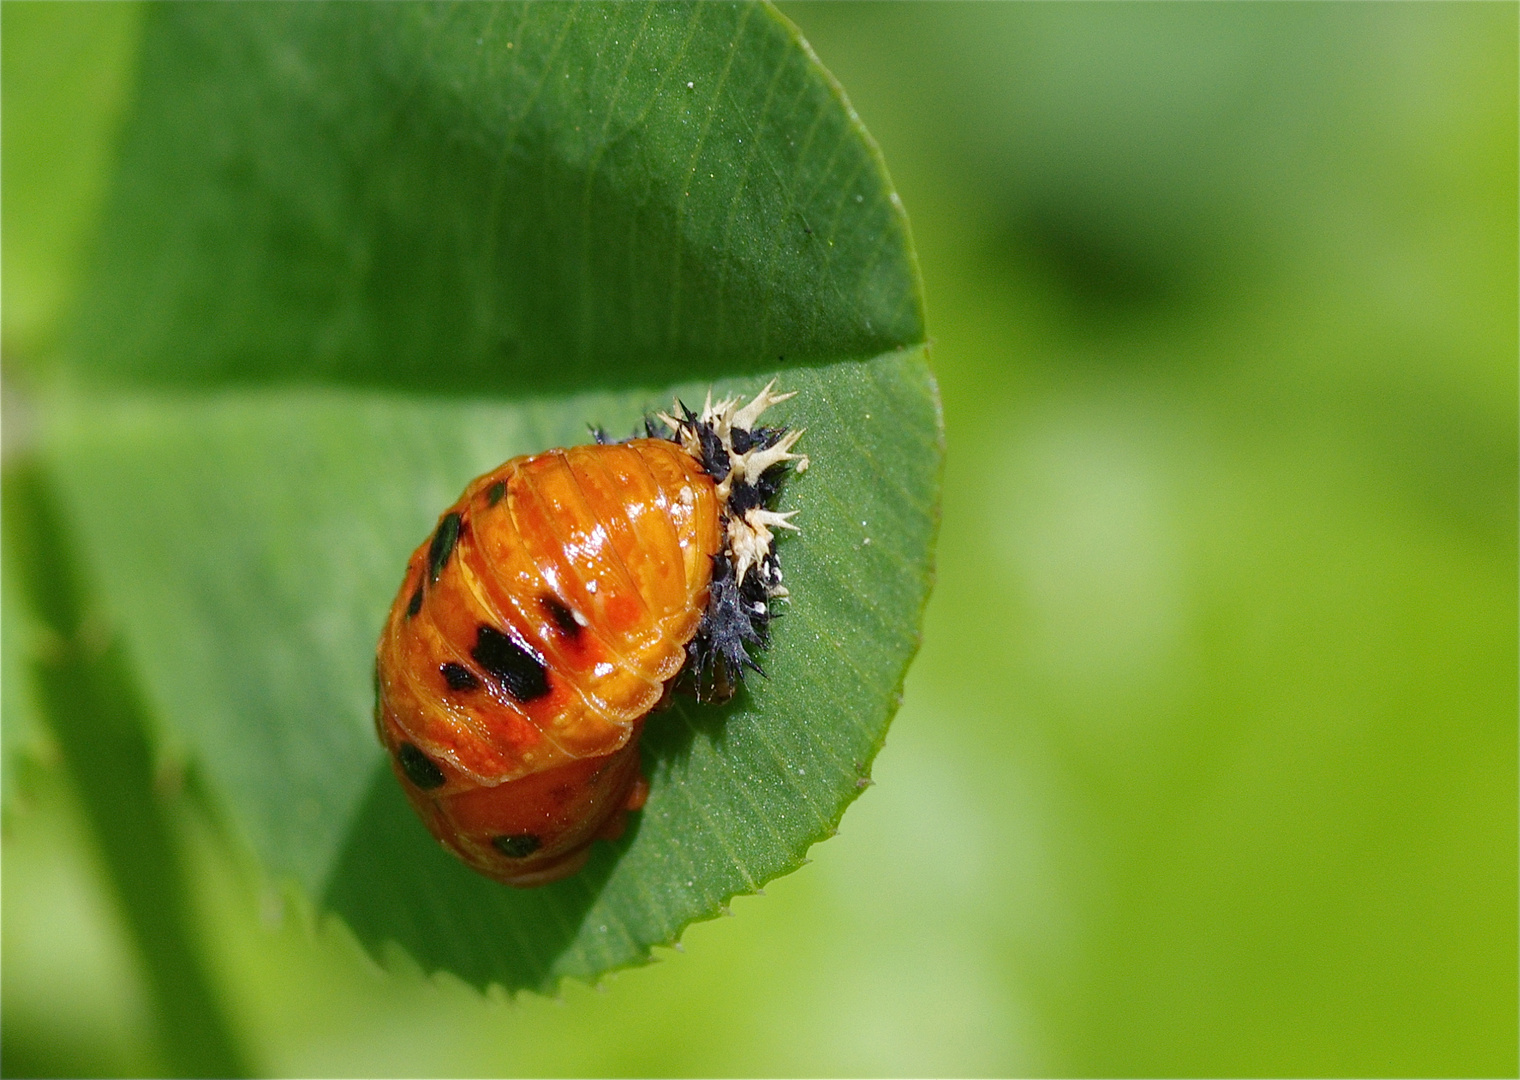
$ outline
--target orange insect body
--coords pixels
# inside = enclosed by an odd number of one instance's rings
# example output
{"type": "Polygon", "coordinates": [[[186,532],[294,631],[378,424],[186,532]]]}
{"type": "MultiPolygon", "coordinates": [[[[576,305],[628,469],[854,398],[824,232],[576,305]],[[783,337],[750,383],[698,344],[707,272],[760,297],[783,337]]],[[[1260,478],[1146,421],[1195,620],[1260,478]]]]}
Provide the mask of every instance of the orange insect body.
{"type": "MultiPolygon", "coordinates": [[[[529,887],[567,876],[585,864],[593,839],[620,836],[627,812],[642,807],[648,788],[641,774],[637,743],[642,724],[687,663],[689,646],[709,615],[709,591],[737,597],[731,578],[752,598],[784,595],[765,526],[788,523],[765,508],[729,516],[727,501],[748,457],[760,472],[783,468],[796,435],[769,429],[753,439],[760,454],[734,455],[731,476],[717,481],[711,453],[701,453],[695,416],[674,423],[678,440],[644,438],[516,457],[472,482],[411,559],[377,647],[377,727],[403,789],[430,831],[468,866],[509,885],[529,887]],[[773,575],[760,584],[731,570],[738,557],[773,575]],[[760,554],[731,555],[734,539],[753,549],[755,528],[764,536],[760,554]],[[727,576],[714,583],[715,564],[727,576]]],[[[703,412],[709,431],[734,418],[736,401],[703,412]]],[[[751,408],[754,415],[775,399],[766,390],[751,408]]],[[[724,425],[722,443],[732,451],[732,436],[724,425]]]]}

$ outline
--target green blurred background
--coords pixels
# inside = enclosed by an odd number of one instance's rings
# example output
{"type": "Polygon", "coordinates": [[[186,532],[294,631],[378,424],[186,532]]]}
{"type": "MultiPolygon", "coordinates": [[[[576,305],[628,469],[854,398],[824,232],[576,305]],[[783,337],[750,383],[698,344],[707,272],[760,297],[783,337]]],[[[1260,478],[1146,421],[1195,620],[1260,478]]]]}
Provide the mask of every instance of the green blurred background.
{"type": "MultiPolygon", "coordinates": [[[[479,995],[450,978],[425,979],[399,955],[384,972],[333,921],[289,913],[191,805],[175,810],[194,850],[204,942],[232,1025],[256,1068],[271,1074],[1166,1074],[1512,1075],[1517,1071],[1516,408],[1517,6],[1510,4],[1204,5],[786,5],[880,143],[915,225],[950,445],[937,587],[903,705],[869,791],[806,868],[686,935],[684,952],[556,1000],[479,995]]],[[[55,342],[108,172],[114,122],[130,94],[135,8],[3,5],[5,441],[26,437],[14,386],[55,342]]],[[[3,845],[3,1073],[151,1073],[157,1068],[142,982],[69,786],[43,747],[9,794],[3,845]]]]}

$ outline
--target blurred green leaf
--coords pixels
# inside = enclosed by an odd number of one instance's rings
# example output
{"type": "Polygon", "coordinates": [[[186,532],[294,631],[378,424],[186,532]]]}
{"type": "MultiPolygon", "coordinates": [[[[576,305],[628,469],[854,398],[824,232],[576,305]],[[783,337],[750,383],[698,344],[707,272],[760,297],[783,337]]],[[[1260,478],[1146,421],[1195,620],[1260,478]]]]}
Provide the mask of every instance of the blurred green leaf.
{"type": "Polygon", "coordinates": [[[165,774],[155,775],[154,751],[147,738],[139,695],[121,649],[93,615],[79,587],[71,545],[60,528],[52,493],[33,463],[14,463],[4,474],[4,520],[7,557],[30,571],[23,584],[24,604],[12,603],[12,613],[26,609],[35,637],[48,643],[26,657],[17,678],[30,692],[29,701],[45,716],[69,770],[98,852],[140,950],[156,1010],[157,1033],[167,1069],[173,1075],[240,1076],[247,1074],[196,943],[180,847],[172,821],[165,774]]]}
{"type": "Polygon", "coordinates": [[[862,788],[897,700],[928,589],[942,439],[907,222],[876,151],[834,84],[783,19],[762,5],[171,6],[152,10],[145,26],[140,86],[93,276],[47,402],[46,455],[90,581],[137,669],[163,747],[196,760],[231,824],[274,875],[290,875],[341,913],[372,947],[397,939],[422,963],[478,982],[541,988],[639,961],[727,900],[797,866],[862,788]],[[408,553],[469,478],[516,454],[584,440],[588,422],[622,430],[675,394],[753,390],[773,375],[800,395],[777,413],[802,428],[814,466],[786,492],[806,531],[783,548],[794,601],[758,678],[724,710],[677,708],[651,723],[643,745],[653,795],[627,835],[573,880],[518,893],[477,878],[442,853],[405,809],[371,730],[370,672],[375,638],[408,553]]]}
{"type": "Polygon", "coordinates": [[[3,237],[0,254],[3,265],[3,339],[9,365],[21,355],[39,352],[51,345],[69,298],[78,285],[80,261],[97,218],[137,45],[141,8],[131,3],[48,4],[8,1],[1,10],[0,112],[6,150],[0,163],[0,184],[4,190],[3,237]]]}
{"type": "MultiPolygon", "coordinates": [[[[274,898],[256,893],[223,839],[197,824],[187,879],[204,923],[207,961],[250,1058],[266,1075],[1516,1075],[1516,1050],[1516,65],[1514,4],[1058,5],[785,4],[882,145],[912,219],[935,325],[934,363],[950,433],[936,583],[902,709],[871,771],[879,782],[812,865],[682,935],[686,952],[592,991],[571,981],[560,1002],[479,994],[452,979],[379,978],[341,923],[271,925],[274,898]]],[[[93,846],[60,806],[57,779],[23,768],[27,799],[5,832],[3,1067],[16,1075],[142,1074],[145,997],[93,941],[94,879],[58,864],[91,864],[93,846]]],[[[13,24],[6,0],[5,166],[18,164],[13,24]]],[[[20,202],[6,183],[7,228],[20,202]]]]}
{"type": "MultiPolygon", "coordinates": [[[[51,756],[46,725],[28,669],[30,663],[43,648],[47,640],[46,631],[27,604],[21,601],[23,582],[20,563],[8,553],[0,563],[0,763],[4,769],[0,784],[4,791],[6,812],[17,797],[23,780],[21,763],[24,758],[46,758],[51,756]]],[[[11,481],[7,474],[5,485],[8,494],[11,481]]]]}

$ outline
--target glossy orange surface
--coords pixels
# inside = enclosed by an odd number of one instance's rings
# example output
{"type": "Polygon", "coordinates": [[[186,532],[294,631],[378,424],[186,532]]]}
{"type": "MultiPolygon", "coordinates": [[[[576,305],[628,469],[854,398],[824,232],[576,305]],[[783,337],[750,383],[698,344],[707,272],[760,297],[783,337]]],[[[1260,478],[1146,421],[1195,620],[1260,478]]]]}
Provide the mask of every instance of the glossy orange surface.
{"type": "Polygon", "coordinates": [[[473,481],[411,558],[378,647],[377,727],[407,796],[435,836],[470,866],[509,885],[537,885],[572,873],[584,862],[593,838],[620,834],[625,813],[643,804],[637,745],[638,728],[680,670],[706,604],[712,559],[721,546],[720,513],[712,480],[680,446],[664,440],[640,439],[625,444],[584,446],[513,459],[473,481]]]}

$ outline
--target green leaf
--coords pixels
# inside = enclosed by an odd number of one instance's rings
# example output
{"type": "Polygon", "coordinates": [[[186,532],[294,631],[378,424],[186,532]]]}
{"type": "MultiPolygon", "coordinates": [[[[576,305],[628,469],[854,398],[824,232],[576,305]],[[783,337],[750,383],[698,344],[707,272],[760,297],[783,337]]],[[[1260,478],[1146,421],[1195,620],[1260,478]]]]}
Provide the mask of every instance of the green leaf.
{"type": "MultiPolygon", "coordinates": [[[[0,783],[4,793],[4,810],[9,812],[24,787],[25,761],[46,761],[56,756],[47,732],[47,727],[30,669],[39,657],[57,645],[44,622],[22,597],[27,584],[22,574],[22,561],[14,557],[13,542],[7,537],[5,558],[0,561],[0,762],[3,766],[0,783]]],[[[3,486],[5,501],[3,513],[14,535],[18,509],[12,496],[16,483],[17,469],[7,462],[3,486]]]]}
{"type": "Polygon", "coordinates": [[[928,590],[942,440],[907,222],[875,150],[837,88],[786,22],[763,5],[175,5],[151,10],[144,29],[140,99],[129,127],[97,262],[44,417],[47,459],[98,601],[124,638],[164,752],[192,757],[231,824],[273,875],[289,875],[343,916],[372,948],[394,939],[425,965],[483,983],[542,989],[638,961],[728,900],[796,867],[863,788],[897,700],[928,590]],[[409,553],[471,477],[516,454],[585,441],[588,423],[623,431],[672,397],[754,390],[772,377],[799,396],[776,410],[780,422],[802,427],[813,466],[784,493],[804,530],[781,549],[794,600],[757,677],[726,708],[679,707],[650,721],[643,746],[651,800],[617,844],[599,844],[587,870],[552,887],[519,893],[478,878],[443,854],[406,808],[372,732],[370,676],[375,639],[409,553]]]}
{"type": "Polygon", "coordinates": [[[78,285],[81,255],[104,194],[108,163],[130,78],[141,9],[130,3],[61,5],[12,1],[4,5],[0,38],[0,127],[4,133],[4,154],[0,164],[0,185],[4,191],[3,242],[0,246],[0,286],[3,290],[3,336],[7,369],[19,359],[42,352],[54,342],[70,291],[78,285]]]}
{"type": "Polygon", "coordinates": [[[925,339],[905,217],[858,122],[790,26],[765,7],[720,5],[383,6],[371,11],[299,4],[156,11],[143,44],[141,106],[126,148],[96,284],[84,304],[73,359],[94,378],[192,385],[329,379],[432,392],[520,396],[512,377],[532,374],[535,393],[587,386],[654,384],[771,366],[867,358],[925,339]]]}
{"type": "Polygon", "coordinates": [[[222,1012],[196,936],[189,891],[182,887],[188,875],[173,818],[172,780],[155,772],[154,750],[147,738],[138,693],[119,646],[90,613],[76,578],[70,542],[60,527],[51,492],[33,461],[24,458],[7,463],[3,486],[6,563],[31,570],[7,597],[6,619],[25,618],[34,647],[12,658],[7,669],[7,712],[16,712],[10,697],[20,688],[36,719],[45,716],[93,836],[99,859],[132,937],[154,1008],[161,1063],[171,1075],[240,1076],[249,1074],[222,1012]]]}

